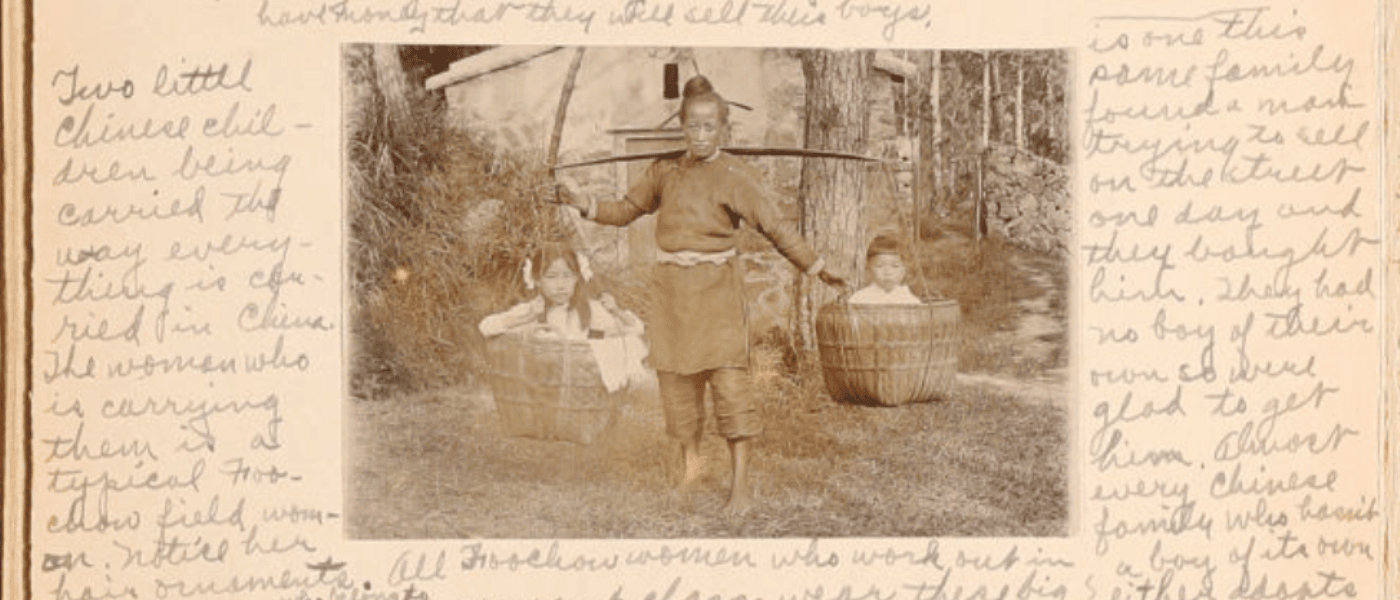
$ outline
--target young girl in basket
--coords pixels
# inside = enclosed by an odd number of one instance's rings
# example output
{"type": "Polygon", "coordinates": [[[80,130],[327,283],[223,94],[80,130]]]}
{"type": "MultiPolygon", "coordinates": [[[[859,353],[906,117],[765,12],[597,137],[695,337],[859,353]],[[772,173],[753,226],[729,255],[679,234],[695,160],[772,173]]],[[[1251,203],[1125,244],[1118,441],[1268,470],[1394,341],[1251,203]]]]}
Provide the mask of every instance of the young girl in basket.
{"type": "Polygon", "coordinates": [[[748,372],[748,332],[742,285],[743,273],[736,249],[741,219],[753,225],[774,244],[780,253],[804,272],[834,286],[845,282],[828,268],[766,195],[755,174],[744,162],[720,149],[728,129],[728,105],[704,77],[694,77],[685,85],[680,112],[687,151],[681,158],[657,160],[621,200],[600,202],[585,196],[569,181],[560,181],[565,188],[561,198],[590,219],[602,224],[625,226],[644,214],[656,214],[657,266],[655,270],[657,300],[651,324],[652,363],[656,368],[668,435],[679,442],[684,466],[680,492],[690,492],[703,472],[699,447],[704,419],[703,396],[707,384],[711,390],[720,434],[728,440],[732,464],[729,512],[743,512],[750,506],[752,496],[748,478],[750,444],[762,427],[748,372]]]}
{"type": "Polygon", "coordinates": [[[645,376],[642,360],[647,353],[642,338],[644,326],[636,315],[619,307],[611,295],[604,293],[596,299],[590,297],[588,281],[591,277],[586,261],[564,243],[550,241],[540,246],[525,263],[522,269],[527,289],[539,289],[538,295],[505,311],[485,317],[477,327],[487,338],[511,332],[539,337],[575,341],[588,340],[592,346],[606,388],[612,392],[645,376]]]}

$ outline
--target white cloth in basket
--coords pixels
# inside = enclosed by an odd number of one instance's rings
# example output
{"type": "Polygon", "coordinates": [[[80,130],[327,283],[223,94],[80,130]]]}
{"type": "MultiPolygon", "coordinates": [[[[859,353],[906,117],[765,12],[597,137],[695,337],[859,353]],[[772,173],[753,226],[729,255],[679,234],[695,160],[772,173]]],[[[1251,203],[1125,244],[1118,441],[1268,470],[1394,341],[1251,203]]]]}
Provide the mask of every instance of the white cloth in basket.
{"type": "Polygon", "coordinates": [[[626,336],[589,340],[597,365],[600,376],[606,389],[610,392],[614,392],[628,385],[641,382],[647,374],[643,361],[648,352],[646,344],[639,336],[626,336]]]}

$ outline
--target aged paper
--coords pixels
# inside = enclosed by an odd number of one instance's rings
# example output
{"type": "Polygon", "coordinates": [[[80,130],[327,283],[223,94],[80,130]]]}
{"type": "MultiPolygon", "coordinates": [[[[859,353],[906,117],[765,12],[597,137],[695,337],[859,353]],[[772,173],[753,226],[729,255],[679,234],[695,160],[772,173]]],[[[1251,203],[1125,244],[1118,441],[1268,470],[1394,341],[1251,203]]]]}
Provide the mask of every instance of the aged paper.
{"type": "MultiPolygon", "coordinates": [[[[1385,298],[1394,263],[1393,142],[1386,128],[1392,6],[1358,0],[1329,5],[863,1],[315,0],[64,2],[5,5],[5,101],[5,415],[4,594],[32,598],[767,598],[925,600],[940,598],[1375,598],[1395,595],[1390,537],[1395,318],[1385,298]],[[524,210],[498,182],[555,188],[511,170],[675,148],[686,137],[667,116],[679,106],[661,82],[704,72],[730,100],[734,146],[799,149],[811,119],[839,121],[849,106],[815,110],[816,60],[784,49],[872,50],[870,80],[831,75],[831,90],[864,95],[875,121],[862,148],[825,148],[890,164],[927,158],[913,138],[977,139],[974,112],[942,118],[953,132],[920,131],[909,85],[930,85],[921,65],[940,64],[948,106],[986,107],[984,141],[1040,149],[1065,141],[1063,157],[1035,159],[1067,172],[1068,205],[1046,208],[1039,191],[975,209],[978,253],[1032,224],[1049,232],[1039,252],[1062,260],[1063,337],[1054,380],[1030,377],[996,393],[968,393],[1007,365],[966,364],[950,398],[883,409],[814,401],[765,424],[769,441],[791,432],[796,449],[755,441],[753,507],[737,516],[724,514],[729,454],[717,433],[705,430],[707,472],[694,498],[673,500],[655,383],[638,385],[626,415],[652,415],[629,442],[537,441],[501,433],[507,417],[484,380],[437,382],[385,397],[369,397],[356,328],[420,307],[392,295],[466,268],[518,273],[522,265],[468,263],[453,254],[476,238],[511,249],[534,233],[505,229],[524,210]],[[417,122],[383,90],[383,53],[429,57],[428,46],[454,47],[463,59],[398,81],[441,92],[446,117],[499,151],[470,179],[444,180],[443,197],[468,196],[482,208],[397,233],[448,249],[385,265],[372,287],[354,265],[394,246],[351,226],[362,180],[423,159],[386,152],[360,163],[382,129],[417,122]],[[626,89],[633,68],[659,89],[626,89]],[[1006,133],[1025,120],[1028,140],[1006,133]]],[[[558,227],[578,233],[620,302],[632,283],[608,265],[657,261],[650,229],[611,230],[563,212],[558,227]]],[[[998,158],[990,149],[948,161],[953,201],[887,217],[919,249],[928,236],[909,218],[952,223],[984,180],[967,174],[998,158]]],[[[566,179],[605,201],[642,176],[623,165],[569,169],[566,179]]],[[[424,354],[477,331],[476,308],[452,305],[465,317],[419,331],[424,354]]],[[[795,197],[804,158],[756,159],[770,191],[795,197]]],[[[806,230],[822,257],[861,270],[866,238],[830,243],[806,230]]],[[[827,381],[755,382],[788,387],[810,401],[827,381]]],[[[518,288],[488,307],[503,311],[527,294],[518,288]]],[[[892,197],[911,184],[885,166],[892,197]]],[[[768,305],[762,296],[745,300],[756,321],[768,305]]],[[[806,277],[778,260],[783,284],[806,277]]],[[[749,257],[771,250],[755,233],[749,257]]],[[[800,338],[780,315],[774,330],[800,338]]]]}

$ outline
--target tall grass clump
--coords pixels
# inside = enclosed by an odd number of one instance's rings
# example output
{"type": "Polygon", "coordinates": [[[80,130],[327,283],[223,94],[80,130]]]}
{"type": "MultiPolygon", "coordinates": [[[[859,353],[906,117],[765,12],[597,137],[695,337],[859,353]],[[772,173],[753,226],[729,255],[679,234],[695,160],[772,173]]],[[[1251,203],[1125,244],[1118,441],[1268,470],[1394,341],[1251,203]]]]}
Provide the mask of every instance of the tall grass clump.
{"type": "Polygon", "coordinates": [[[545,201],[553,186],[541,154],[491,147],[470,131],[450,127],[442,96],[409,87],[409,118],[399,122],[391,118],[376,80],[370,46],[350,46],[345,55],[350,101],[347,107],[348,271],[353,342],[352,393],[361,399],[468,381],[482,374],[484,342],[475,327],[480,318],[524,297],[519,266],[538,240],[563,237],[558,207],[545,201]]]}

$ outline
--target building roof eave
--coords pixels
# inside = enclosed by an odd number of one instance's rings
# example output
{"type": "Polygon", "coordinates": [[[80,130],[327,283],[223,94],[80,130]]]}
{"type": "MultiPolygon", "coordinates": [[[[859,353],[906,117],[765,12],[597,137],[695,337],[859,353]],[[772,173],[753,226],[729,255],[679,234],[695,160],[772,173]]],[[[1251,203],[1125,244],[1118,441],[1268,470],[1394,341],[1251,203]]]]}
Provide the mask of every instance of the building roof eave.
{"type": "Polygon", "coordinates": [[[559,50],[563,46],[501,46],[462,59],[452,63],[446,71],[429,77],[426,81],[425,87],[430,92],[472,79],[520,65],[539,57],[559,50]]]}

